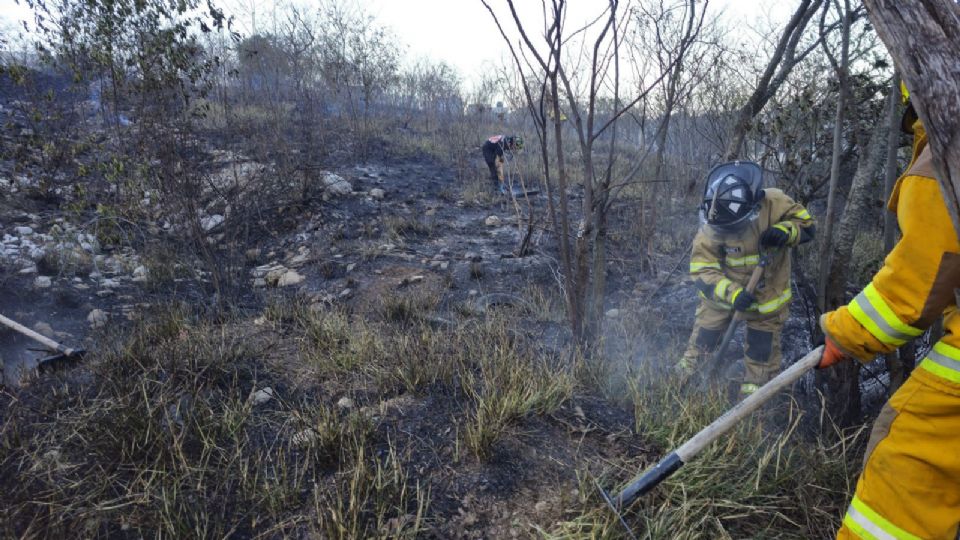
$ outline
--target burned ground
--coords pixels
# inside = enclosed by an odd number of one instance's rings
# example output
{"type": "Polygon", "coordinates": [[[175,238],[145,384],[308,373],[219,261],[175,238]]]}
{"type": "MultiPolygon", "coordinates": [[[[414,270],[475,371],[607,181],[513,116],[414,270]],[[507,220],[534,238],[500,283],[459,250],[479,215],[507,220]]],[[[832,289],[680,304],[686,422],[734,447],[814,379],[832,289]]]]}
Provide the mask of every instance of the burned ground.
{"type": "MultiPolygon", "coordinates": [[[[93,267],[88,272],[52,274],[49,287],[37,288],[45,266],[7,267],[3,284],[12,314],[29,326],[45,321],[65,343],[82,343],[92,351],[83,365],[49,375],[33,375],[24,340],[3,340],[8,370],[27,375],[3,390],[1,475],[5,486],[2,520],[5,534],[28,537],[73,536],[139,537],[145,535],[263,537],[432,537],[436,538],[619,537],[625,533],[599,499],[596,482],[611,490],[645,467],[727,402],[722,391],[689,391],[665,369],[685,337],[696,299],[682,280],[683,242],[662,255],[669,270],[654,276],[631,272],[627,247],[613,246],[621,267],[612,272],[604,353],[587,360],[571,349],[546,230],[536,233],[533,254],[517,258],[518,224],[510,202],[483,192],[478,183],[458,183],[447,167],[427,161],[394,161],[341,167],[334,172],[351,187],[336,196],[330,188],[263,235],[248,252],[243,277],[248,290],[230,316],[210,321],[188,288],[136,280],[139,254],[99,246],[89,252],[93,267]],[[106,318],[86,320],[95,309],[106,318]]],[[[791,491],[824,471],[782,474],[776,468],[820,450],[803,450],[812,435],[768,428],[802,415],[786,399],[734,439],[712,459],[738,460],[712,472],[710,462],[628,513],[630,524],[651,537],[716,535],[810,537],[829,529],[846,497],[844,490],[811,496],[821,515],[791,507],[791,491]],[[728,490],[682,495],[705,473],[723,481],[728,490]],[[770,487],[748,495],[744,484],[774,479],[770,487]],[[770,447],[791,449],[788,456],[770,456],[770,447]]],[[[3,231],[15,237],[18,226],[31,226],[31,237],[43,240],[57,221],[53,206],[11,209],[3,231]]],[[[8,242],[23,258],[23,242],[8,242]]],[[[846,482],[848,472],[823,482],[846,482]]],[[[7,200],[24,204],[13,191],[7,200]]],[[[543,197],[533,202],[543,212],[543,197]]]]}

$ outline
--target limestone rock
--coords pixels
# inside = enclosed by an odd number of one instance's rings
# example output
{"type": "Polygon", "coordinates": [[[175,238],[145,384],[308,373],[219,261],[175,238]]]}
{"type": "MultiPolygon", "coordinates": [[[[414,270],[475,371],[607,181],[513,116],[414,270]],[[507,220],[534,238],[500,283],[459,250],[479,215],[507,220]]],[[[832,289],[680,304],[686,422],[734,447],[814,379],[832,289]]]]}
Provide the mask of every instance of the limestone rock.
{"type": "Polygon", "coordinates": [[[326,173],[322,179],[326,192],[332,195],[340,196],[350,194],[353,190],[353,188],[349,181],[340,176],[333,173],[326,173]]]}
{"type": "Polygon", "coordinates": [[[47,322],[40,321],[33,325],[33,330],[47,337],[52,338],[55,336],[55,332],[51,326],[47,322]]]}
{"type": "Polygon", "coordinates": [[[268,285],[277,285],[281,277],[287,273],[290,270],[281,264],[276,266],[268,267],[262,267],[255,270],[255,277],[263,277],[268,285]]]}
{"type": "Polygon", "coordinates": [[[495,215],[490,215],[492,216],[487,217],[485,221],[485,225],[489,227],[497,227],[501,225],[502,221],[500,217],[495,215]]]}
{"type": "Polygon", "coordinates": [[[133,272],[133,277],[132,281],[138,283],[142,283],[147,281],[148,277],[148,269],[143,265],[139,265],[133,272]]]}
{"type": "Polygon", "coordinates": [[[336,404],[339,408],[347,410],[352,409],[355,405],[354,401],[348,397],[342,397],[336,404]]]}
{"type": "Polygon", "coordinates": [[[108,317],[107,313],[102,310],[98,309],[94,309],[89,313],[87,317],[87,321],[95,328],[101,327],[107,323],[108,317]]]}
{"type": "Polygon", "coordinates": [[[201,227],[205,232],[209,232],[218,226],[222,224],[225,220],[224,216],[219,214],[215,214],[210,216],[206,216],[201,219],[201,227]]]}
{"type": "Polygon", "coordinates": [[[379,188],[375,188],[370,190],[369,195],[375,200],[383,200],[386,194],[384,190],[379,188]]]}
{"type": "Polygon", "coordinates": [[[38,289],[45,289],[51,287],[52,283],[52,279],[47,276],[39,276],[34,279],[34,287],[38,289]]]}
{"type": "Polygon", "coordinates": [[[425,279],[423,275],[412,275],[414,276],[409,276],[402,279],[399,284],[401,286],[418,283],[422,282],[425,279]]]}
{"type": "Polygon", "coordinates": [[[277,287],[293,286],[302,283],[305,279],[305,277],[294,270],[288,270],[280,276],[277,281],[277,287]]]}
{"type": "Polygon", "coordinates": [[[266,387],[255,392],[252,397],[252,401],[253,405],[257,406],[262,405],[270,401],[274,396],[274,390],[270,387],[266,387]]]}
{"type": "Polygon", "coordinates": [[[317,438],[317,434],[315,430],[308,428],[294,434],[291,438],[292,445],[299,447],[307,447],[312,445],[317,438]]]}

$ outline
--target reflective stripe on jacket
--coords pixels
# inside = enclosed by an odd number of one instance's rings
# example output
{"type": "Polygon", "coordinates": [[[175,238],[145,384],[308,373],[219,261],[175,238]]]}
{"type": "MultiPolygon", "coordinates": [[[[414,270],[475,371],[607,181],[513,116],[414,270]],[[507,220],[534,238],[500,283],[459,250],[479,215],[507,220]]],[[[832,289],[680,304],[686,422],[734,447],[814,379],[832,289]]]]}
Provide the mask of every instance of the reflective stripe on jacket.
{"type": "MultiPolygon", "coordinates": [[[[764,190],[765,195],[761,202],[758,217],[741,231],[734,233],[721,232],[708,225],[702,225],[693,242],[690,264],[690,274],[700,292],[700,297],[720,308],[731,309],[734,296],[746,286],[754,269],[760,262],[759,238],[763,232],[779,224],[792,231],[790,245],[796,245],[800,240],[799,230],[814,225],[814,220],[807,210],[779,189],[770,188],[764,190]]],[[[791,272],[789,250],[780,250],[765,268],[763,277],[754,294],[758,301],[750,310],[762,314],[774,313],[788,304],[792,297],[790,278],[791,272]]]]}

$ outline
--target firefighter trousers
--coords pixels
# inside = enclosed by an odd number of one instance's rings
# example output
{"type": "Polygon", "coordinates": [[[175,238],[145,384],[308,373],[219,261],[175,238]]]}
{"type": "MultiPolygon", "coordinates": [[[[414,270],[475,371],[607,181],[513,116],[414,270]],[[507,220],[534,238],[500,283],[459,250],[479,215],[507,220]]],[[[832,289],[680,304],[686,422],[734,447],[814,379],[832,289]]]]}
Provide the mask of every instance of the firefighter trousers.
{"type": "MultiPolygon", "coordinates": [[[[779,372],[781,360],[780,333],[790,311],[784,307],[772,314],[745,313],[743,317],[746,324],[744,388],[749,389],[766,383],[779,372]]],[[[685,352],[680,361],[680,368],[686,371],[705,369],[704,365],[710,358],[719,345],[728,326],[732,321],[733,311],[715,305],[708,301],[702,300],[696,311],[696,320],[685,352]]]]}
{"type": "Polygon", "coordinates": [[[864,467],[857,484],[855,494],[845,516],[837,539],[921,539],[956,540],[960,520],[960,344],[955,336],[946,336],[914,370],[907,381],[892,396],[875,421],[865,456],[864,467]]]}

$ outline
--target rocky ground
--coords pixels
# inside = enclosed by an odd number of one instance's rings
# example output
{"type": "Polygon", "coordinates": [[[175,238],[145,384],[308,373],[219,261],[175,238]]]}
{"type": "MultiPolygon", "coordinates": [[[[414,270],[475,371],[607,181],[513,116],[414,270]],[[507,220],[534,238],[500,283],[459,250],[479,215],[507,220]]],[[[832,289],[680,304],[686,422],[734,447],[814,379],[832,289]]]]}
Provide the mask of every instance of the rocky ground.
{"type": "MultiPolygon", "coordinates": [[[[575,368],[559,295],[555,240],[541,224],[533,234],[531,252],[517,257],[520,230],[514,201],[487,191],[487,182],[458,180],[450,167],[428,160],[384,158],[322,171],[310,201],[275,224],[264,218],[263,231],[244,247],[237,316],[215,324],[177,322],[169,333],[156,311],[179,301],[193,306],[216,302],[203,273],[157,280],[158,269],[180,264],[148,251],[146,237],[171,239],[184,230],[179,219],[159,214],[149,192],[139,203],[149,217],[136,239],[113,237],[105,242],[90,217],[64,209],[70,191],[38,197],[36,181],[13,162],[0,162],[0,313],[68,345],[91,350],[89,363],[70,372],[37,375],[33,367],[45,353],[24,336],[0,328],[0,354],[4,362],[3,420],[20,434],[6,457],[0,455],[0,474],[22,475],[24,463],[53,506],[75,497],[60,486],[85,486],[92,480],[81,471],[116,460],[116,484],[153,494],[157,488],[125,475],[140,465],[139,453],[128,463],[126,443],[75,435],[122,417],[129,432],[162,440],[151,449],[166,460],[167,430],[190,439],[191,417],[206,415],[216,430],[229,418],[240,417],[241,442],[226,437],[239,456],[250,453],[269,479],[281,462],[302,464],[314,487],[306,489],[299,478],[280,502],[261,503],[263,485],[254,482],[251,509],[278,512],[269,518],[233,513],[242,537],[310,536],[304,523],[321,523],[334,500],[353,499],[336,490],[368,450],[377,469],[401,460],[408,490],[429,503],[426,524],[417,526],[421,536],[440,538],[526,538],[554,530],[561,537],[619,537],[618,524],[599,506],[594,479],[613,486],[660,456],[668,439],[653,436],[662,426],[641,424],[677,404],[643,404],[639,387],[664,374],[689,332],[697,300],[694,289],[684,282],[686,242],[694,226],[685,220],[658,258],[656,275],[639,273],[631,237],[611,237],[609,295],[605,303],[607,365],[575,368]],[[482,424],[485,403],[498,399],[494,385],[502,377],[519,393],[558,380],[563,398],[508,415],[494,443],[481,453],[468,430],[482,424]],[[226,348],[227,365],[195,366],[199,355],[226,348]],[[340,447],[359,437],[360,457],[329,448],[328,436],[340,447]],[[139,407],[156,423],[138,424],[139,407]],[[154,395],[137,385],[156,380],[154,395]],[[505,350],[512,364],[495,363],[505,350]],[[194,388],[180,379],[196,377],[194,388]],[[144,371],[127,372],[126,362],[144,371]],[[47,391],[59,397],[45,403],[47,391]]],[[[234,206],[219,194],[231,186],[280,181],[271,167],[234,150],[209,149],[213,164],[197,224],[215,253],[227,253],[234,206]]],[[[166,530],[147,502],[137,500],[133,517],[108,511],[75,510],[91,535],[130,536],[166,530]]],[[[24,532],[24,522],[50,533],[71,527],[72,514],[45,515],[31,506],[37,491],[11,494],[10,531],[24,532]]],[[[784,358],[799,357],[808,342],[807,320],[798,304],[785,332],[784,358]]],[[[401,532],[418,519],[415,504],[394,498],[386,528],[401,532]]],[[[207,478],[182,482],[199,487],[180,502],[207,495],[207,478]]],[[[613,230],[629,230],[630,211],[617,211],[613,230]]],[[[546,199],[538,194],[530,202],[542,225],[546,199]]],[[[198,469],[189,454],[184,471],[187,479],[198,469]]],[[[94,498],[77,504],[98,507],[102,500],[94,498]]],[[[476,178],[486,170],[477,155],[476,178]]],[[[737,512],[722,518],[737,525],[737,512]]],[[[770,516],[789,511],[775,506],[770,516]]]]}

